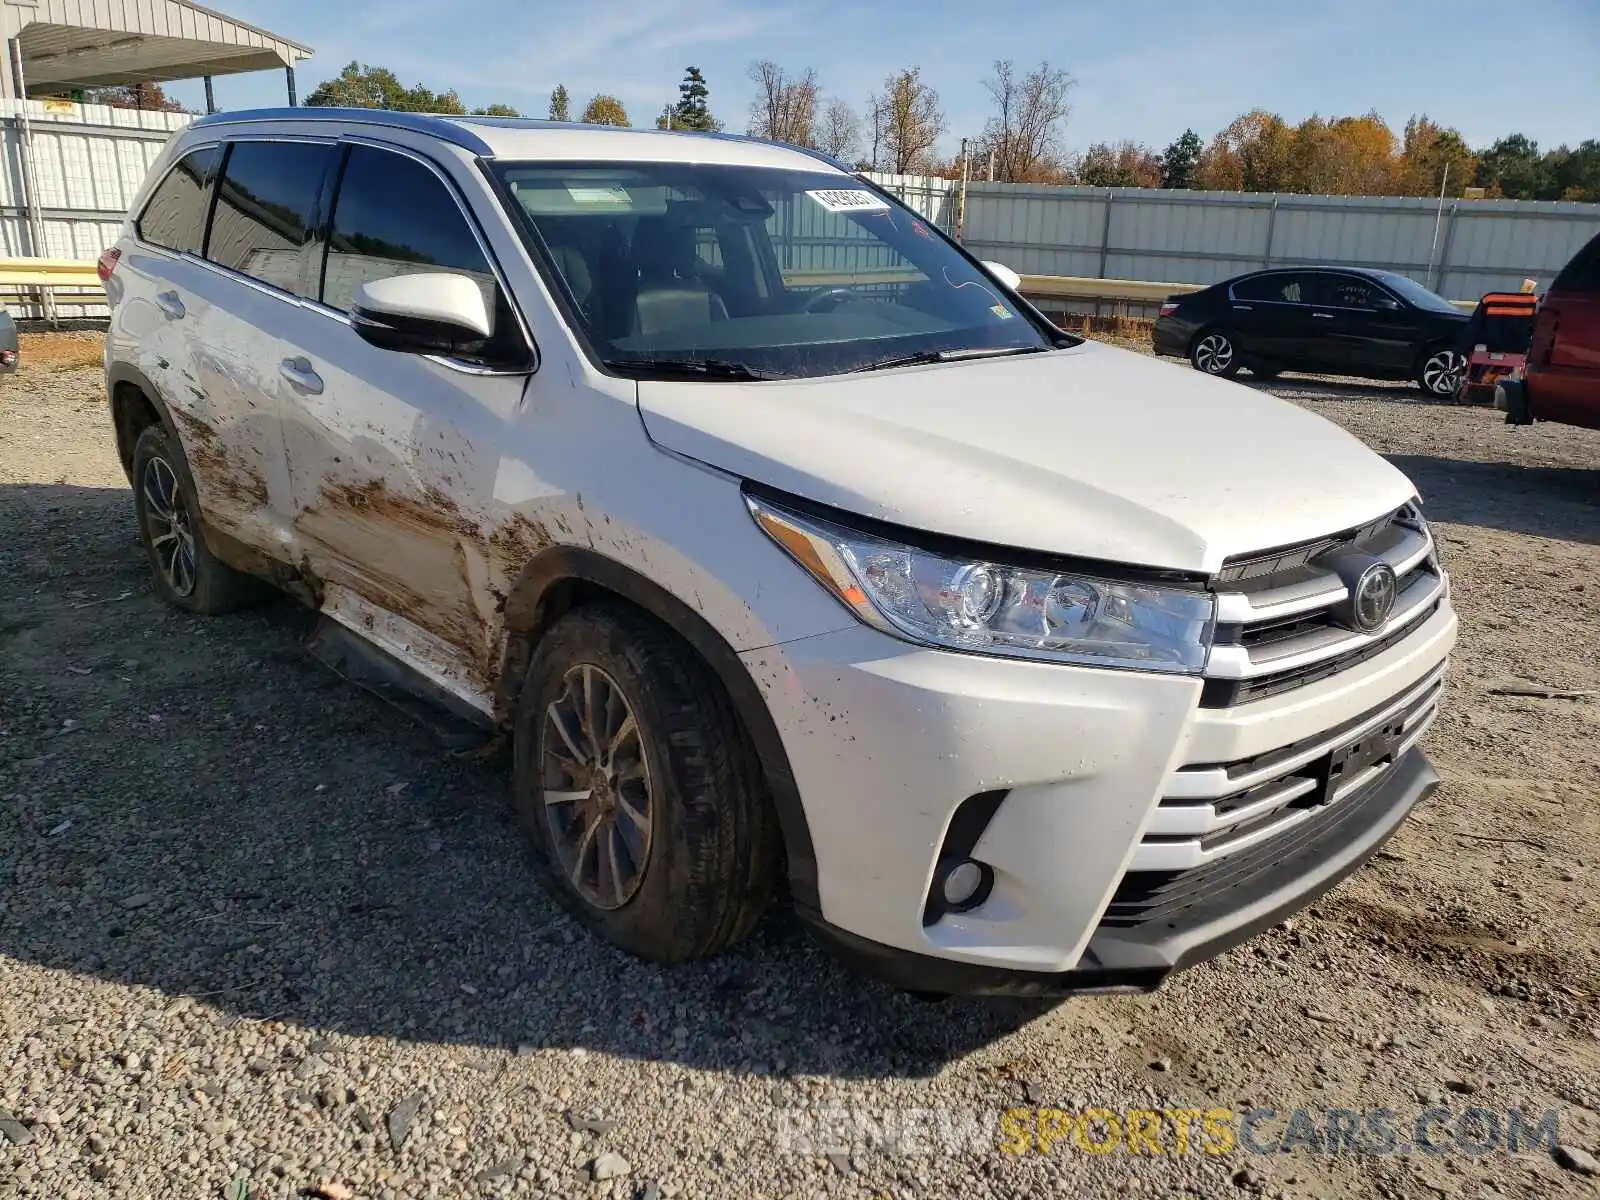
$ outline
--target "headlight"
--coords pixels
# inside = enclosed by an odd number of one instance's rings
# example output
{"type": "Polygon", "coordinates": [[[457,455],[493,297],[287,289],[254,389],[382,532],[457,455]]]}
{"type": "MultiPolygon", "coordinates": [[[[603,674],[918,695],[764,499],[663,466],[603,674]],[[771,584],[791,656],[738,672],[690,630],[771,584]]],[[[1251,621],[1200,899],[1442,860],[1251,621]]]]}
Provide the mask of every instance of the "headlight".
{"type": "Polygon", "coordinates": [[[749,508],[764,532],[868,625],[912,642],[972,652],[1152,671],[1199,674],[1211,644],[1214,604],[1209,592],[1012,567],[988,561],[954,559],[865,534],[747,497],[749,508]]]}

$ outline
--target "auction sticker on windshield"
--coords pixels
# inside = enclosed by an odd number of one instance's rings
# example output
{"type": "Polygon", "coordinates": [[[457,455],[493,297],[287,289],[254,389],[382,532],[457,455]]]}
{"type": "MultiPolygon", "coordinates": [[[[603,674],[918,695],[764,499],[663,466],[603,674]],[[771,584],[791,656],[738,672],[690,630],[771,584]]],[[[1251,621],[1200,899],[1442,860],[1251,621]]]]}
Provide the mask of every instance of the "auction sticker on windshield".
{"type": "Polygon", "coordinates": [[[890,206],[887,202],[867,191],[854,189],[807,190],[806,194],[826,210],[832,213],[840,213],[887,210],[890,206]]]}

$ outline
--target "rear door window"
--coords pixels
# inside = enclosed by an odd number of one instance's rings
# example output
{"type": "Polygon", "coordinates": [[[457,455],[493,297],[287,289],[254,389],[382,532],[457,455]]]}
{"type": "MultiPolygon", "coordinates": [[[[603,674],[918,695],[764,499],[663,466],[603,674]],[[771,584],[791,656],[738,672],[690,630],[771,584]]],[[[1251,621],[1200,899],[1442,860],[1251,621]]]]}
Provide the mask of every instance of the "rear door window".
{"type": "Polygon", "coordinates": [[[290,293],[314,296],[315,271],[308,269],[308,247],[315,236],[319,199],[336,148],[330,143],[282,141],[241,141],[232,144],[220,184],[205,256],[210,260],[290,293]]]}
{"type": "Polygon", "coordinates": [[[1570,293],[1577,292],[1600,295],[1600,237],[1596,237],[1577,254],[1559,274],[1553,284],[1551,290],[1570,293]]]}
{"type": "Polygon", "coordinates": [[[1301,304],[1310,302],[1305,278],[1299,274],[1279,273],[1249,278],[1233,285],[1233,295],[1236,300],[1301,304]]]}
{"type": "Polygon", "coordinates": [[[467,276],[479,287],[493,316],[494,333],[483,359],[503,363],[527,360],[527,348],[488,258],[450,187],[426,164],[407,155],[359,144],[351,146],[334,204],[320,296],[323,303],[342,312],[352,309],[359,286],[378,279],[424,272],[445,272],[467,276]]]}
{"type": "Polygon", "coordinates": [[[212,190],[223,153],[221,144],[195,150],[184,156],[155,189],[137,222],[138,235],[143,241],[172,251],[197,254],[203,249],[207,214],[212,190]]]}

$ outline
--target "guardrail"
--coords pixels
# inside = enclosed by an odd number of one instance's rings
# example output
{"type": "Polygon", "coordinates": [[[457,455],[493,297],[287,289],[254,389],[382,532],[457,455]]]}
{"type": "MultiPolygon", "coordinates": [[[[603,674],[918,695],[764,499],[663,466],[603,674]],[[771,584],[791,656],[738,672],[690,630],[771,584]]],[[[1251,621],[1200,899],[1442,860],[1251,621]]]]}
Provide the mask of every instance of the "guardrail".
{"type": "Polygon", "coordinates": [[[34,258],[16,258],[12,259],[0,259],[0,287],[44,287],[65,286],[98,288],[100,283],[95,262],[34,258]]]}
{"type": "MultiPolygon", "coordinates": [[[[1023,275],[1021,292],[1030,298],[1123,301],[1157,305],[1172,295],[1192,293],[1210,285],[1203,284],[1055,276],[1023,275]]],[[[99,289],[96,263],[54,259],[18,258],[0,260],[0,289],[69,287],[99,289]]],[[[817,286],[900,282],[909,276],[902,269],[871,272],[789,272],[796,283],[817,286]]],[[[1459,309],[1470,313],[1477,304],[1473,301],[1451,301],[1459,309]]]]}

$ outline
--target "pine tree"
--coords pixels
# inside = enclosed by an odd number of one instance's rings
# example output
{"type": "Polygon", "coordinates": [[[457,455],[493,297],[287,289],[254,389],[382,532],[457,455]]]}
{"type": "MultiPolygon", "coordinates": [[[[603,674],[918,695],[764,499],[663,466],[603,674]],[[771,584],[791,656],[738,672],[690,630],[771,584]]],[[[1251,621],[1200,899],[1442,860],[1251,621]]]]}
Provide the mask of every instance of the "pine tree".
{"type": "Polygon", "coordinates": [[[563,84],[558,84],[552,92],[549,100],[548,119],[552,121],[567,122],[571,121],[569,105],[569,98],[567,90],[563,84]]]}
{"type": "Polygon", "coordinates": [[[709,90],[701,70],[695,66],[689,66],[679,88],[680,98],[672,113],[671,126],[675,129],[702,131],[716,131],[721,129],[721,124],[712,117],[708,105],[709,90]]]}

